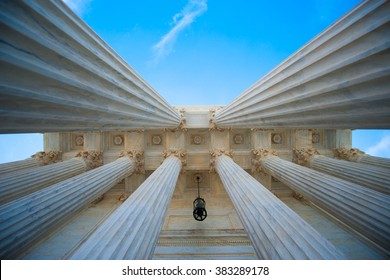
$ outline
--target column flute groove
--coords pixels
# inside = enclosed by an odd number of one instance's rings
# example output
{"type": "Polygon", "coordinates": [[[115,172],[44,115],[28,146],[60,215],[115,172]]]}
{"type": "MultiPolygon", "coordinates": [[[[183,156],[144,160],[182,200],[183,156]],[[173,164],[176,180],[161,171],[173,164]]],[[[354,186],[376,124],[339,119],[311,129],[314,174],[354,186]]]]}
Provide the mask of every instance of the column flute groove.
{"type": "Polygon", "coordinates": [[[332,176],[283,160],[275,156],[260,159],[262,168],[268,173],[276,178],[295,191],[301,194],[323,209],[388,251],[390,250],[390,196],[332,176]]]}
{"type": "Polygon", "coordinates": [[[225,155],[220,155],[216,161],[215,168],[221,179],[246,229],[255,249],[256,253],[260,259],[342,259],[344,257],[335,247],[288,207],[263,186],[240,167],[234,163],[232,159],[225,155]]]}
{"type": "Polygon", "coordinates": [[[4,174],[21,170],[25,169],[29,169],[36,168],[61,161],[62,152],[58,151],[49,151],[47,152],[39,152],[35,154],[30,158],[23,160],[15,161],[7,163],[0,164],[0,174],[4,174]]]}
{"type": "Polygon", "coordinates": [[[244,128],[262,127],[329,128],[390,128],[390,111],[388,90],[390,86],[390,68],[387,62],[390,56],[388,39],[390,35],[389,27],[390,2],[384,1],[364,1],[343,17],[314,38],[223,108],[216,113],[215,121],[219,127],[244,128]]]}
{"type": "Polygon", "coordinates": [[[37,132],[89,130],[115,130],[149,128],[176,128],[180,122],[179,113],[173,108],[137,73],[78,17],[70,11],[62,1],[33,2],[29,1],[1,1],[0,6],[0,23],[4,31],[0,35],[2,43],[2,53],[0,61],[0,105],[2,121],[0,132],[6,133],[17,132],[37,132]]]}
{"type": "Polygon", "coordinates": [[[99,196],[103,194],[123,179],[134,171],[134,161],[132,158],[122,157],[111,163],[87,172],[53,185],[44,189],[25,196],[0,206],[0,257],[3,259],[9,259],[16,258],[23,252],[30,247],[37,241],[46,236],[50,231],[63,224],[66,219],[79,210],[86,206],[99,196]]]}
{"type": "Polygon", "coordinates": [[[354,148],[337,148],[332,151],[334,151],[334,155],[336,158],[354,162],[370,165],[372,165],[384,168],[390,169],[390,159],[386,158],[379,157],[373,156],[366,154],[358,149],[354,148]]]}
{"type": "Polygon", "coordinates": [[[364,187],[369,188],[388,195],[390,194],[390,172],[385,168],[364,164],[335,159],[320,155],[316,150],[303,148],[302,149],[293,149],[293,162],[336,177],[355,183],[364,187]]]}
{"type": "Polygon", "coordinates": [[[102,224],[95,231],[70,257],[70,259],[151,259],[155,248],[168,206],[174,190],[180,171],[182,165],[180,160],[174,156],[168,156],[163,163],[139,188],[102,224]]]}

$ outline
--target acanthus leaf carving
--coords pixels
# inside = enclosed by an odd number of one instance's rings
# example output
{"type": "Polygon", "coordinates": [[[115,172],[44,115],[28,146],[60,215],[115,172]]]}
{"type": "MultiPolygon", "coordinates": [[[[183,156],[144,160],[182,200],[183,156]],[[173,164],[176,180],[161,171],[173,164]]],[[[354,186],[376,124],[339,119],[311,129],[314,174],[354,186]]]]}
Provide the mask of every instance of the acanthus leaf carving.
{"type": "Polygon", "coordinates": [[[252,172],[255,173],[267,173],[263,170],[261,162],[262,160],[262,159],[273,156],[277,156],[277,155],[276,151],[272,150],[262,149],[258,149],[256,150],[252,150],[254,157],[251,162],[252,162],[252,172]]]}
{"type": "Polygon", "coordinates": [[[308,148],[302,148],[298,149],[293,149],[293,158],[292,160],[293,162],[303,166],[309,167],[309,162],[312,157],[320,154],[316,149],[308,148]]]}
{"type": "Polygon", "coordinates": [[[166,150],[163,152],[163,156],[164,160],[169,157],[172,156],[174,156],[178,158],[182,163],[182,171],[184,171],[184,167],[185,167],[187,163],[186,161],[186,157],[187,153],[183,150],[175,149],[168,149],[170,150],[166,150]]]}
{"type": "Polygon", "coordinates": [[[144,163],[144,152],[139,150],[124,150],[123,152],[122,150],[119,156],[120,157],[128,157],[133,159],[135,163],[135,173],[138,174],[145,174],[144,163]]]}
{"type": "Polygon", "coordinates": [[[224,155],[226,155],[230,157],[233,157],[233,151],[231,150],[221,150],[217,149],[215,150],[209,151],[210,157],[210,167],[209,171],[210,173],[214,173],[216,172],[215,167],[216,162],[219,156],[224,155]]]}
{"type": "Polygon", "coordinates": [[[90,150],[92,151],[81,151],[76,154],[76,157],[80,157],[83,159],[87,166],[88,171],[89,170],[99,167],[103,165],[103,152],[101,151],[94,151],[90,150]]]}
{"type": "Polygon", "coordinates": [[[365,154],[364,152],[356,148],[335,148],[334,150],[333,148],[334,156],[337,158],[343,160],[351,161],[356,162],[361,156],[365,154]]]}
{"type": "Polygon", "coordinates": [[[46,165],[56,163],[61,161],[62,155],[62,151],[50,151],[46,152],[43,151],[39,152],[38,152],[30,157],[36,159],[39,163],[41,165],[46,165]]]}

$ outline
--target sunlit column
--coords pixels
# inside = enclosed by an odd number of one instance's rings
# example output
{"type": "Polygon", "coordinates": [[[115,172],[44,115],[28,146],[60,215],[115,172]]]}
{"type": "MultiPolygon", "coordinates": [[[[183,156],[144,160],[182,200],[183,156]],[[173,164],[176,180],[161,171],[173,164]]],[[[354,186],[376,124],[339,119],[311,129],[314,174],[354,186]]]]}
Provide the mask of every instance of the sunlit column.
{"type": "Polygon", "coordinates": [[[24,132],[45,132],[107,130],[123,130],[145,128],[177,128],[181,121],[179,113],[174,109],[130,66],[84,22],[61,1],[0,1],[0,43],[0,103],[1,133],[24,132]]]}
{"type": "Polygon", "coordinates": [[[3,204],[28,194],[75,176],[86,171],[102,165],[102,152],[94,151],[89,151],[87,152],[80,152],[76,158],[71,159],[58,163],[37,168],[30,169],[26,169],[14,172],[4,174],[0,174],[0,204],[3,204]]]}
{"type": "Polygon", "coordinates": [[[95,231],[74,253],[70,258],[73,259],[121,259],[125,260],[134,259],[151,259],[153,255],[168,206],[172,196],[182,165],[181,161],[176,156],[168,156],[159,168],[150,175],[144,183],[140,185],[134,193],[101,225],[95,231]]]}
{"type": "Polygon", "coordinates": [[[111,163],[76,176],[46,188],[0,206],[0,255],[1,259],[8,259],[17,258],[19,254],[23,252],[37,241],[44,237],[57,227],[63,224],[70,216],[90,203],[103,194],[133,172],[134,168],[134,159],[127,157],[122,157],[111,163]]]}
{"type": "Polygon", "coordinates": [[[35,154],[30,158],[23,160],[0,164],[0,174],[2,174],[17,171],[24,169],[32,168],[36,168],[42,166],[50,164],[55,163],[61,160],[62,153],[59,151],[51,151],[47,152],[39,152],[35,154]]]}
{"type": "Polygon", "coordinates": [[[390,50],[388,44],[390,35],[389,26],[390,2],[385,0],[378,1],[363,1],[352,10],[302,47],[222,109],[216,112],[215,122],[218,127],[245,128],[273,128],[277,127],[300,128],[390,128],[390,97],[389,93],[390,83],[390,50]]]}
{"type": "Polygon", "coordinates": [[[293,211],[238,165],[230,158],[225,155],[221,155],[216,159],[215,168],[223,183],[242,221],[257,254],[260,259],[339,259],[344,257],[335,247],[308,224],[293,211]]]}
{"type": "Polygon", "coordinates": [[[326,173],[330,175],[335,176],[360,185],[389,195],[390,193],[390,170],[373,165],[363,164],[330,158],[318,154],[318,152],[312,149],[306,149],[295,149],[293,152],[293,161],[303,166],[309,167],[318,171],[326,173]]]}
{"type": "Polygon", "coordinates": [[[268,173],[273,176],[329,213],[387,250],[390,250],[390,196],[361,186],[351,182],[322,173],[279,158],[276,156],[260,157],[261,167],[268,173]]]}
{"type": "Polygon", "coordinates": [[[347,148],[337,148],[339,149],[334,149],[334,154],[336,158],[345,160],[355,162],[361,163],[369,165],[373,165],[381,167],[390,169],[390,159],[386,158],[379,157],[373,156],[366,154],[358,149],[354,148],[349,149],[347,148]]]}

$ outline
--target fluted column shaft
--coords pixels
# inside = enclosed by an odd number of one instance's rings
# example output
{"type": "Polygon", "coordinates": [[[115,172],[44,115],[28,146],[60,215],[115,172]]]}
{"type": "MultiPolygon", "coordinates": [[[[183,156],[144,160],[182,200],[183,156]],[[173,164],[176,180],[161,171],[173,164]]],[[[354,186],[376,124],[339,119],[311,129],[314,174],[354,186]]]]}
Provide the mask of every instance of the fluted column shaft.
{"type": "Polygon", "coordinates": [[[343,258],[342,254],[329,242],[294,212],[251,176],[226,155],[222,155],[217,159],[215,167],[244,225],[253,244],[258,257],[262,259],[336,259],[343,258]]]}
{"type": "Polygon", "coordinates": [[[62,152],[58,151],[49,151],[47,152],[38,152],[35,154],[30,158],[23,160],[0,164],[0,174],[3,174],[17,171],[25,169],[37,168],[38,167],[50,164],[55,163],[61,160],[62,152]]]}
{"type": "Polygon", "coordinates": [[[85,162],[82,158],[72,158],[74,159],[67,160],[63,162],[37,168],[31,169],[27,169],[5,174],[0,174],[0,204],[3,204],[39,190],[77,175],[86,171],[87,171],[87,166],[85,162]]]}
{"type": "Polygon", "coordinates": [[[135,71],[86,24],[77,16],[60,0],[50,1],[0,1],[0,73],[0,103],[1,133],[24,132],[41,132],[108,130],[121,130],[147,128],[176,128],[180,122],[180,115],[135,71]]]}
{"type": "Polygon", "coordinates": [[[346,180],[357,184],[377,191],[385,194],[390,195],[390,170],[383,168],[366,164],[362,164],[340,160],[334,159],[328,157],[322,156],[312,156],[308,163],[311,168],[346,180]]]}
{"type": "Polygon", "coordinates": [[[262,167],[270,174],[285,184],[340,220],[353,228],[387,250],[390,250],[390,196],[378,192],[344,180],[298,165],[274,156],[261,159],[262,167]]]}
{"type": "Polygon", "coordinates": [[[181,167],[181,161],[173,156],[169,156],[163,163],[112,215],[101,225],[95,231],[79,248],[70,258],[73,259],[151,259],[153,255],[154,251],[170,200],[177,182],[181,167]]]}
{"type": "Polygon", "coordinates": [[[133,172],[134,168],[134,160],[127,157],[122,157],[111,163],[79,175],[8,203],[0,206],[0,255],[1,259],[8,259],[15,258],[22,252],[38,240],[47,235],[50,231],[63,224],[63,222],[73,214],[90,203],[133,172]]]}
{"type": "Polygon", "coordinates": [[[386,158],[379,157],[373,156],[366,154],[358,149],[354,148],[337,148],[332,151],[334,151],[334,155],[336,158],[354,162],[362,163],[368,165],[372,165],[384,168],[390,169],[390,159],[386,158]]]}
{"type": "Polygon", "coordinates": [[[347,14],[310,41],[222,109],[216,113],[215,122],[220,127],[245,128],[261,127],[330,128],[390,128],[390,97],[389,93],[390,83],[390,53],[389,44],[390,30],[389,26],[390,2],[385,0],[363,1],[347,14]]]}
{"type": "Polygon", "coordinates": [[[36,159],[32,158],[28,158],[28,159],[16,161],[0,164],[0,174],[3,174],[20,170],[24,169],[35,168],[39,167],[42,165],[36,159]]]}

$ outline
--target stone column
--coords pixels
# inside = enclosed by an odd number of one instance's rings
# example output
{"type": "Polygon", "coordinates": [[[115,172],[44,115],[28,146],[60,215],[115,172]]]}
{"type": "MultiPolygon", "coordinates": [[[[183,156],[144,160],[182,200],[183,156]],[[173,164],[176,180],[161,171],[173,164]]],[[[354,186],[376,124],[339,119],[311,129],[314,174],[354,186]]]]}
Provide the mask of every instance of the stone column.
{"type": "Polygon", "coordinates": [[[246,128],[260,127],[265,128],[285,127],[293,128],[390,128],[390,97],[388,89],[390,88],[390,72],[388,39],[390,35],[388,26],[390,10],[390,2],[385,0],[377,1],[364,1],[355,8],[307,43],[221,110],[217,111],[215,119],[217,127],[246,128]]]}
{"type": "Polygon", "coordinates": [[[0,1],[0,23],[2,27],[0,38],[2,43],[0,61],[0,89],[1,133],[24,132],[46,132],[106,130],[124,130],[144,128],[175,128],[181,123],[179,113],[174,109],[133,69],[84,22],[66,7],[63,1],[0,1]]]}
{"type": "Polygon", "coordinates": [[[50,151],[46,152],[39,152],[35,154],[30,158],[23,160],[6,163],[0,164],[0,174],[2,174],[17,171],[24,169],[28,169],[35,168],[46,165],[58,162],[61,160],[62,152],[58,151],[50,151]]]}
{"type": "Polygon", "coordinates": [[[133,172],[134,168],[134,159],[127,157],[122,157],[111,163],[76,176],[46,188],[0,206],[0,255],[1,259],[9,259],[16,258],[23,252],[36,242],[49,234],[51,231],[60,226],[72,215],[95,200],[98,197],[103,194],[133,172]]]}
{"type": "Polygon", "coordinates": [[[388,169],[366,164],[362,164],[335,159],[323,156],[313,149],[306,149],[294,149],[293,154],[293,162],[297,163],[303,166],[311,168],[346,180],[377,191],[390,195],[390,172],[388,169]]]}
{"type": "Polygon", "coordinates": [[[260,259],[339,259],[344,257],[335,247],[288,207],[262,185],[235,163],[232,159],[225,155],[221,155],[216,159],[215,168],[221,179],[242,221],[257,254],[260,259]]]}
{"type": "Polygon", "coordinates": [[[26,195],[47,187],[54,184],[75,176],[86,171],[102,165],[102,152],[94,151],[90,151],[88,152],[80,152],[75,158],[58,163],[33,169],[26,169],[14,172],[4,174],[0,174],[0,204],[3,204],[26,195]]]}
{"type": "Polygon", "coordinates": [[[170,201],[182,166],[181,162],[176,156],[168,156],[159,168],[150,175],[142,185],[113,213],[107,219],[73,254],[70,258],[78,260],[81,259],[89,259],[93,260],[100,259],[121,259],[125,260],[136,259],[152,259],[154,251],[165,216],[170,201]]]}
{"type": "Polygon", "coordinates": [[[347,225],[351,227],[387,250],[390,250],[390,196],[378,192],[344,180],[298,165],[275,156],[260,158],[261,165],[264,170],[298,193],[299,193],[347,225]]]}
{"type": "Polygon", "coordinates": [[[336,158],[349,161],[361,163],[369,165],[373,165],[385,168],[390,168],[390,159],[368,155],[358,149],[354,148],[337,148],[339,149],[334,149],[334,154],[336,158]]]}

